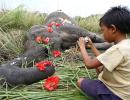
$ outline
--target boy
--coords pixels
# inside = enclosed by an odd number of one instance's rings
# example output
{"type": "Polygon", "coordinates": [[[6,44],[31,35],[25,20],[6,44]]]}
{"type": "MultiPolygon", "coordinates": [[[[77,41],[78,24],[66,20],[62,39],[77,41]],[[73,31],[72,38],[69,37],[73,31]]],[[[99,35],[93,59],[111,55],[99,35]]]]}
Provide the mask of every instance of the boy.
{"type": "Polygon", "coordinates": [[[95,47],[91,41],[90,39],[88,43],[88,44],[96,56],[93,60],[89,57],[87,52],[85,48],[85,41],[83,37],[80,37],[78,43],[84,62],[87,68],[90,69],[95,68],[99,73],[98,78],[99,79],[95,80],[80,78],[77,83],[79,87],[83,91],[88,95],[92,97],[96,100],[122,100],[120,99],[126,100],[130,100],[130,39],[127,39],[127,34],[130,34],[130,11],[128,10],[124,7],[118,6],[119,7],[114,7],[107,11],[100,20],[100,24],[101,30],[103,33],[104,38],[107,42],[112,43],[113,41],[115,45],[111,47],[103,53],[101,54],[95,47]],[[102,66],[103,64],[103,67],[99,67],[102,66]]]}

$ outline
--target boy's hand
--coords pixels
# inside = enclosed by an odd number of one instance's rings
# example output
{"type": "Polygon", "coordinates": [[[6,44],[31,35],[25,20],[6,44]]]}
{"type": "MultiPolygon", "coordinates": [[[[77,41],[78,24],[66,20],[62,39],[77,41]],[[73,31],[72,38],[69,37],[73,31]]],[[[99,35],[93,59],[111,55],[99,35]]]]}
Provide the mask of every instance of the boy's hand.
{"type": "Polygon", "coordinates": [[[85,37],[86,46],[87,48],[91,48],[93,45],[93,43],[89,37],[85,37]]]}
{"type": "Polygon", "coordinates": [[[80,37],[78,41],[77,42],[80,48],[85,47],[85,41],[84,37],[80,37]]]}

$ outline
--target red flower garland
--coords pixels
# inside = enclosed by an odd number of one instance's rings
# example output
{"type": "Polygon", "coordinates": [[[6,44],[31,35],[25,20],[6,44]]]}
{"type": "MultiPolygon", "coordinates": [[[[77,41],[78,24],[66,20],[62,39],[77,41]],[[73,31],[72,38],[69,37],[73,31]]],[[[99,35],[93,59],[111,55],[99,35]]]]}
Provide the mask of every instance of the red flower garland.
{"type": "Polygon", "coordinates": [[[60,79],[58,76],[54,76],[50,77],[46,79],[44,84],[43,85],[44,89],[45,89],[49,91],[50,91],[54,90],[58,88],[58,84],[60,79]]]}
{"type": "Polygon", "coordinates": [[[42,61],[35,64],[35,65],[40,71],[44,71],[45,70],[47,66],[49,66],[53,65],[51,61],[42,61]]]}
{"type": "Polygon", "coordinates": [[[53,56],[56,57],[60,57],[61,56],[61,52],[58,50],[54,50],[52,53],[53,56]]]}

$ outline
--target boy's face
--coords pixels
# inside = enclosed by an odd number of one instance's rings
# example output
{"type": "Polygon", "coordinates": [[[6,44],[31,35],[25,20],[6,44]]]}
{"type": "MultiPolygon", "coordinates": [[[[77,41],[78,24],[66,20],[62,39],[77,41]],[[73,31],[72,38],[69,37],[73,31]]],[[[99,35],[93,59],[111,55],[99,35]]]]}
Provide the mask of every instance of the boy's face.
{"type": "Polygon", "coordinates": [[[110,43],[114,41],[113,39],[114,39],[113,29],[111,28],[106,27],[108,26],[102,25],[101,26],[101,30],[103,33],[104,39],[108,42],[110,43]]]}

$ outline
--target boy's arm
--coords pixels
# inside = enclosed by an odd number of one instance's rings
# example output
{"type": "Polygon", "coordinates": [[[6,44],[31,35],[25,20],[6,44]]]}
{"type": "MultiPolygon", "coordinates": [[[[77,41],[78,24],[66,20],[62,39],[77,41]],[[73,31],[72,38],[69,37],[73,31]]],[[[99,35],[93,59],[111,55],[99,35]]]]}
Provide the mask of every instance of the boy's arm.
{"type": "Polygon", "coordinates": [[[99,50],[97,50],[97,49],[92,43],[91,48],[94,53],[96,57],[100,55],[101,54],[99,50]]]}
{"type": "MultiPolygon", "coordinates": [[[[96,57],[100,55],[101,54],[99,50],[95,47],[93,43],[92,43],[90,47],[94,53],[96,57]]],[[[96,70],[97,74],[98,74],[103,70],[103,66],[99,66],[101,67],[97,67],[96,70]]]]}
{"type": "Polygon", "coordinates": [[[96,56],[100,55],[101,53],[100,52],[95,46],[89,37],[87,37],[85,38],[86,44],[85,46],[91,48],[95,55],[96,56]]]}
{"type": "MultiPolygon", "coordinates": [[[[100,62],[99,61],[97,58],[92,59],[89,57],[85,47],[85,41],[83,37],[80,37],[78,43],[78,44],[80,48],[81,53],[85,64],[88,69],[97,68],[103,64],[100,62]]],[[[97,54],[98,54],[98,53],[97,52],[97,54]]]]}
{"type": "Polygon", "coordinates": [[[99,61],[97,58],[92,59],[89,57],[87,52],[85,46],[80,46],[80,50],[85,64],[88,69],[97,68],[103,64],[100,62],[99,61]]]}

